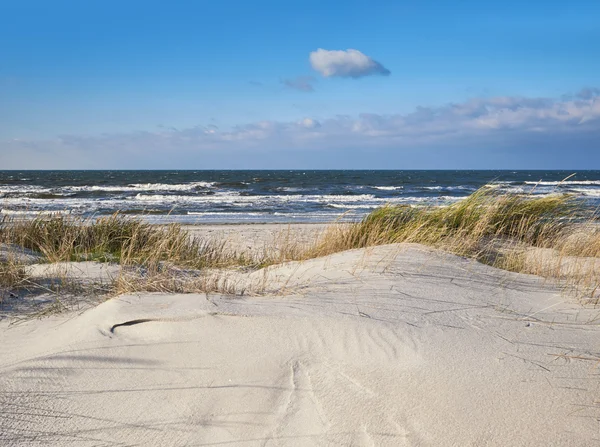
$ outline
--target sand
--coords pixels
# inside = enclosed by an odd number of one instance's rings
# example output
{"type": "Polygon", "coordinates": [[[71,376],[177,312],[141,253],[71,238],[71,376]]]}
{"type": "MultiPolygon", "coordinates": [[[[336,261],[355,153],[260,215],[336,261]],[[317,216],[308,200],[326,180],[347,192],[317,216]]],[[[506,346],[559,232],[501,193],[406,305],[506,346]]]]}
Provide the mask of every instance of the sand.
{"type": "Polygon", "coordinates": [[[238,251],[257,252],[261,250],[274,248],[279,244],[294,243],[300,246],[312,243],[328,225],[315,223],[313,224],[248,224],[238,225],[234,224],[214,225],[186,225],[185,228],[193,235],[200,238],[217,240],[226,242],[228,247],[238,251]]]}
{"type": "Polygon", "coordinates": [[[267,295],[258,297],[146,294],[120,296],[89,309],[16,324],[0,320],[0,445],[281,446],[591,446],[600,444],[600,327],[600,310],[580,305],[538,277],[507,272],[416,245],[392,245],[340,253],[324,258],[272,267],[265,272],[239,273],[239,282],[267,281],[267,295]]]}
{"type": "Polygon", "coordinates": [[[42,261],[43,256],[42,255],[31,250],[20,247],[12,244],[8,244],[0,243],[0,262],[15,263],[26,265],[29,264],[34,264],[38,262],[42,261]]]}

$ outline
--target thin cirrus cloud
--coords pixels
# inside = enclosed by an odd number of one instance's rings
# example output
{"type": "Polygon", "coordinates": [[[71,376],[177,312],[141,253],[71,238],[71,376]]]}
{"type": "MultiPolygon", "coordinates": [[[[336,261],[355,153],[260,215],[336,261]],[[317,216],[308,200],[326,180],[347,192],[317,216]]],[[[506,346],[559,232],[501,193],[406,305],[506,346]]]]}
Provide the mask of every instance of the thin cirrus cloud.
{"type": "Polygon", "coordinates": [[[283,79],[281,82],[289,88],[297,90],[304,92],[313,92],[314,88],[313,84],[317,81],[313,76],[299,76],[291,79],[283,79]]]}
{"type": "Polygon", "coordinates": [[[313,69],[325,77],[334,77],[359,78],[367,76],[378,75],[388,76],[392,73],[380,63],[356,49],[338,50],[327,50],[321,48],[310,53],[309,58],[310,63],[313,69]]]}
{"type": "Polygon", "coordinates": [[[53,141],[15,141],[0,143],[0,165],[16,169],[37,168],[31,162],[50,163],[48,167],[58,168],[75,166],[57,166],[58,161],[64,163],[82,159],[78,166],[103,168],[113,158],[116,164],[129,158],[133,165],[142,158],[160,163],[162,157],[169,161],[180,160],[182,164],[210,158],[217,165],[226,167],[234,154],[252,156],[252,162],[261,165],[277,157],[285,161],[286,154],[297,153],[317,161],[328,154],[341,153],[358,166],[365,166],[378,160],[368,153],[378,150],[379,158],[403,160],[403,154],[418,152],[424,154],[413,159],[416,166],[429,167],[433,160],[426,151],[438,150],[456,162],[454,155],[462,151],[470,157],[490,156],[498,149],[514,151],[516,164],[530,152],[543,156],[546,151],[580,153],[582,159],[590,163],[599,161],[600,121],[600,93],[595,89],[586,89],[571,97],[553,98],[497,97],[472,99],[468,101],[431,108],[420,107],[408,114],[361,114],[357,116],[336,116],[318,119],[310,117],[294,121],[263,120],[226,129],[199,126],[186,129],[162,129],[156,132],[142,132],[95,136],[63,136],[53,141]],[[319,153],[317,157],[306,155],[319,153]]]}

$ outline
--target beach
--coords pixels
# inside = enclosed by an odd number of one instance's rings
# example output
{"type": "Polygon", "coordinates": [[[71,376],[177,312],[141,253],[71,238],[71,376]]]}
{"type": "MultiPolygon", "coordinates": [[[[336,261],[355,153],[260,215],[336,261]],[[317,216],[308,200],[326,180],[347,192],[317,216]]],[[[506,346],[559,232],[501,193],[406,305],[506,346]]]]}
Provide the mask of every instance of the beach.
{"type": "Polygon", "coordinates": [[[600,113],[600,0],[530,2],[314,1],[2,1],[0,76],[0,447],[600,447],[600,113]]]}
{"type": "Polygon", "coordinates": [[[530,2],[516,1],[226,1],[0,1],[0,187],[0,447],[600,447],[600,0],[530,2]]]}
{"type": "Polygon", "coordinates": [[[328,226],[328,224],[318,223],[296,224],[275,224],[263,223],[261,224],[224,224],[186,225],[185,229],[195,236],[203,238],[211,238],[225,242],[228,246],[235,250],[255,252],[273,246],[278,241],[288,241],[295,244],[304,245],[308,244],[318,237],[328,226]]]}
{"type": "MultiPolygon", "coordinates": [[[[564,294],[559,287],[536,276],[508,272],[418,244],[391,244],[339,252],[323,257],[231,273],[237,284],[262,284],[261,292],[231,296],[218,293],[129,293],[45,317],[1,320],[0,369],[0,443],[4,445],[173,445],[308,446],[312,445],[411,446],[597,445],[600,413],[598,370],[599,310],[564,294]]],[[[238,248],[259,249],[285,234],[302,243],[324,229],[318,225],[270,225],[191,226],[190,231],[235,242],[238,248]]],[[[78,263],[74,274],[116,275],[78,263]]]]}

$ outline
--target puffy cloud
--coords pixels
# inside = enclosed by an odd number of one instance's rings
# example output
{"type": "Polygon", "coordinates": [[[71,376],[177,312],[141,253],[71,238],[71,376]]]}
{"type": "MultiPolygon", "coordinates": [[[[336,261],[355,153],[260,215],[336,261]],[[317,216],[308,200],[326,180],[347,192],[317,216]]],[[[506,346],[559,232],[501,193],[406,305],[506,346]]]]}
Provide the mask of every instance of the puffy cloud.
{"type": "Polygon", "coordinates": [[[381,64],[359,51],[354,49],[342,50],[331,50],[319,49],[310,53],[309,59],[313,69],[325,77],[343,77],[358,78],[371,75],[389,75],[391,72],[381,64]]]}
{"type": "Polygon", "coordinates": [[[294,89],[305,92],[313,92],[314,88],[312,84],[316,82],[315,78],[311,76],[299,76],[292,79],[283,79],[281,82],[288,87],[294,89]]]}
{"type": "Polygon", "coordinates": [[[307,117],[299,121],[298,124],[303,127],[307,129],[313,129],[317,128],[321,126],[319,122],[317,120],[310,118],[307,117]]]}
{"type": "MultiPolygon", "coordinates": [[[[600,164],[600,96],[590,94],[589,99],[576,98],[564,99],[510,97],[476,98],[463,102],[432,108],[420,107],[407,114],[363,114],[356,116],[336,116],[320,119],[308,117],[295,121],[260,121],[230,128],[219,128],[213,125],[185,129],[161,128],[154,132],[141,132],[95,136],[63,136],[53,141],[16,141],[0,142],[0,166],[17,169],[43,167],[47,168],[142,167],[175,166],[187,166],[192,162],[207,167],[268,167],[276,160],[284,160],[287,154],[297,154],[296,159],[314,160],[314,167],[319,167],[319,158],[328,156],[333,167],[345,167],[354,159],[354,167],[373,166],[377,161],[422,151],[439,150],[439,155],[464,153],[464,161],[478,160],[490,167],[496,150],[513,151],[513,160],[497,159],[509,166],[519,166],[519,160],[535,152],[537,163],[529,166],[543,168],[551,151],[566,164],[576,152],[584,166],[592,167],[600,164]],[[386,153],[381,158],[368,154],[382,152],[386,153]]],[[[444,158],[414,155],[422,167],[428,167],[444,158]]],[[[460,158],[448,155],[455,164],[460,158]]]]}

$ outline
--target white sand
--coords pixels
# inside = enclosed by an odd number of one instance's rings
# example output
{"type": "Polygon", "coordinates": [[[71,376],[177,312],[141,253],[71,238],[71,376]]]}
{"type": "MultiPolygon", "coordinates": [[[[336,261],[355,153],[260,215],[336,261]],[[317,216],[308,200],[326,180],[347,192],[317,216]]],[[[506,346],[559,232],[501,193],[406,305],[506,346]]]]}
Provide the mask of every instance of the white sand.
{"type": "MultiPolygon", "coordinates": [[[[347,445],[366,446],[589,446],[600,444],[599,311],[572,302],[537,277],[513,274],[415,246],[385,246],[367,250],[357,250],[299,264],[293,263],[269,269],[267,275],[279,296],[237,299],[200,295],[165,295],[121,296],[80,314],[62,315],[10,326],[7,321],[0,322],[0,445],[280,446],[347,445]]],[[[257,282],[265,274],[259,271],[239,281],[257,282]]]]}
{"type": "Polygon", "coordinates": [[[8,244],[0,243],[0,262],[10,262],[21,264],[31,264],[42,261],[43,257],[42,255],[38,253],[33,251],[13,244],[8,244]]]}
{"type": "Polygon", "coordinates": [[[121,268],[116,264],[104,263],[88,261],[82,262],[61,262],[29,265],[25,270],[28,275],[35,278],[44,278],[52,280],[65,279],[75,279],[79,282],[84,283],[94,282],[107,284],[118,276],[121,268]]]}
{"type": "Polygon", "coordinates": [[[237,224],[226,225],[220,224],[218,225],[187,225],[183,227],[196,237],[226,242],[227,246],[237,251],[259,252],[265,249],[276,249],[278,245],[284,245],[296,244],[300,246],[311,244],[328,225],[324,224],[237,224]]]}

